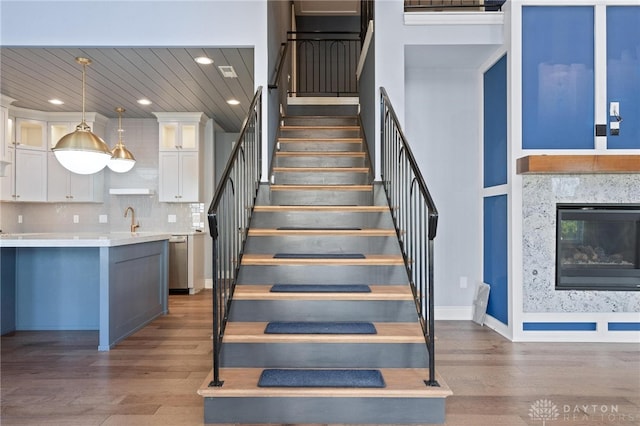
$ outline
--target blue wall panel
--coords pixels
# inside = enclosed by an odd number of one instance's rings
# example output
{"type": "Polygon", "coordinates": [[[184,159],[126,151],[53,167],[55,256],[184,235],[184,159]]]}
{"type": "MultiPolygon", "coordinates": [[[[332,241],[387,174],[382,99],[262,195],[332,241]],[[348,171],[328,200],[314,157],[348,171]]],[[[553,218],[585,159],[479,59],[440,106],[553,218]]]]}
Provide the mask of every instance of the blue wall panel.
{"type": "Polygon", "coordinates": [[[594,14],[593,7],[581,6],[523,6],[522,19],[522,74],[523,81],[522,94],[522,116],[523,124],[522,149],[594,149],[594,14]]]}
{"type": "Polygon", "coordinates": [[[597,331],[597,324],[594,322],[525,322],[523,325],[523,331],[597,331]]]}
{"type": "Polygon", "coordinates": [[[484,188],[493,186],[507,184],[507,61],[505,55],[484,74],[484,93],[483,97],[484,107],[484,155],[483,159],[484,169],[484,188]]]}
{"type": "Polygon", "coordinates": [[[611,331],[640,331],[640,323],[636,322],[611,322],[609,323],[608,324],[608,330],[611,331]]]}
{"type": "Polygon", "coordinates": [[[508,292],[508,246],[507,195],[500,195],[484,198],[484,245],[483,250],[484,264],[483,281],[491,286],[487,310],[487,314],[508,325],[508,309],[509,305],[508,292]]]}
{"type": "MultiPolygon", "coordinates": [[[[607,115],[609,102],[614,101],[620,102],[620,116],[624,119],[620,124],[620,133],[617,137],[609,135],[607,142],[608,149],[640,149],[640,7],[622,6],[609,6],[607,10],[607,95],[608,99],[607,115]]],[[[609,122],[614,118],[610,117],[609,122]]]]}

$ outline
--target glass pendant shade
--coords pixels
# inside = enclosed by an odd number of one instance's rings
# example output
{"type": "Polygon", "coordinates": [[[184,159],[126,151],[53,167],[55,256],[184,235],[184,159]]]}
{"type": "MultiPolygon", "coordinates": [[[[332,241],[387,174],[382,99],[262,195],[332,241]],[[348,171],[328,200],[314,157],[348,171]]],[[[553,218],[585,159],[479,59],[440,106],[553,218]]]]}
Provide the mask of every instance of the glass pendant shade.
{"type": "Polygon", "coordinates": [[[118,142],[111,152],[111,158],[107,165],[112,172],[123,173],[130,171],[134,166],[136,161],[132,153],[128,150],[126,148],[122,142],[122,135],[123,131],[121,123],[121,114],[126,110],[119,106],[116,110],[119,115],[119,124],[118,133],[119,135],[118,142]]]}
{"type": "Polygon", "coordinates": [[[103,169],[109,161],[112,154],[108,146],[101,138],[94,134],[86,123],[85,118],[85,78],[86,66],[92,63],[90,59],[77,57],[75,61],[83,66],[82,80],[82,122],[77,126],[75,131],[62,137],[52,149],[56,158],[64,168],[74,173],[81,174],[91,174],[96,173],[103,169]]]}

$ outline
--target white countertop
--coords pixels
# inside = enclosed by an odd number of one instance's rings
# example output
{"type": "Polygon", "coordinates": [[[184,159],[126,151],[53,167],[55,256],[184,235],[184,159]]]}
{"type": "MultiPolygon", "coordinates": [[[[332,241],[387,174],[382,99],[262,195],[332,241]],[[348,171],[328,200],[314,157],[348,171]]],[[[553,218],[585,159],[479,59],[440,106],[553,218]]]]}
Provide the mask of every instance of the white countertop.
{"type": "Polygon", "coordinates": [[[172,235],[168,233],[152,232],[128,233],[130,232],[115,232],[111,233],[30,233],[0,234],[0,247],[110,247],[164,240],[168,240],[172,235]]]}

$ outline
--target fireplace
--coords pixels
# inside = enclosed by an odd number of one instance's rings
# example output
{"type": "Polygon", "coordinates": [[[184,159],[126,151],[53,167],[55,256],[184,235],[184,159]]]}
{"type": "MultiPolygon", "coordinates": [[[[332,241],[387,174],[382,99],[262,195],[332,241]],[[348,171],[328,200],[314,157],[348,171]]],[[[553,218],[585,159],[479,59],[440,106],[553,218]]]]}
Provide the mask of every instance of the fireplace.
{"type": "Polygon", "coordinates": [[[618,204],[557,204],[556,249],[556,290],[599,290],[622,291],[640,291],[640,205],[618,204]]]}

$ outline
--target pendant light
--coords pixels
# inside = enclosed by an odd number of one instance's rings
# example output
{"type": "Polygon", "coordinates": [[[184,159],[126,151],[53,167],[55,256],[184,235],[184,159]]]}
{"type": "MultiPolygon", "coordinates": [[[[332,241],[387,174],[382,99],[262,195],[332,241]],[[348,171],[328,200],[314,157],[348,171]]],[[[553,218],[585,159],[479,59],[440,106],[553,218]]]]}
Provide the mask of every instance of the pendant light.
{"type": "Polygon", "coordinates": [[[118,114],[119,119],[118,124],[118,141],[112,152],[112,156],[107,165],[112,171],[119,173],[125,173],[132,169],[136,161],[132,153],[128,150],[126,148],[122,142],[122,134],[124,131],[121,123],[122,113],[126,110],[121,107],[117,107],[115,110],[118,114]]]}
{"type": "Polygon", "coordinates": [[[93,133],[85,120],[85,82],[86,66],[91,64],[91,60],[86,58],[77,57],[76,62],[82,65],[82,122],[77,126],[75,131],[64,136],[60,139],[52,149],[57,160],[68,170],[74,173],[81,174],[91,174],[96,173],[103,169],[110,160],[112,154],[107,144],[99,137],[93,133]]]}

